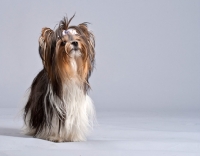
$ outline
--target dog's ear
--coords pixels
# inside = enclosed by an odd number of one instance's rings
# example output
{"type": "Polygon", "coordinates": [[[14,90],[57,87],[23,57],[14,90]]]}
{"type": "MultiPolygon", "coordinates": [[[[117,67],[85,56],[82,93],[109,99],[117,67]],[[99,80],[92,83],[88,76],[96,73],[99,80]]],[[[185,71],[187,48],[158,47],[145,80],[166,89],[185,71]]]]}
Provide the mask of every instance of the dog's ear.
{"type": "Polygon", "coordinates": [[[42,29],[41,34],[39,38],[39,53],[44,65],[45,65],[45,61],[47,61],[48,53],[50,53],[52,43],[52,39],[54,31],[49,28],[45,27],[43,28],[42,29]]]}
{"type": "Polygon", "coordinates": [[[82,31],[86,37],[88,41],[93,48],[95,47],[95,38],[92,32],[88,30],[88,28],[87,23],[82,23],[77,26],[82,30],[82,31]]]}
{"type": "Polygon", "coordinates": [[[91,64],[91,69],[92,71],[94,66],[95,52],[95,39],[94,34],[90,31],[88,29],[87,23],[82,23],[78,25],[79,29],[81,29],[82,32],[86,38],[89,46],[89,57],[91,64]]]}

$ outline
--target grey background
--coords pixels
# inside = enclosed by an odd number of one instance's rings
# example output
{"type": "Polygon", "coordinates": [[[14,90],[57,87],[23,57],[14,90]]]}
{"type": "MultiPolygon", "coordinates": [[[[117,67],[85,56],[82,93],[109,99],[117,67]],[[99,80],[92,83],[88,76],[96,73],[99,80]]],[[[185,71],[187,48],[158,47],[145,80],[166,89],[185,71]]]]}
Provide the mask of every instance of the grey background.
{"type": "Polygon", "coordinates": [[[38,38],[41,32],[41,28],[46,26],[53,28],[63,16],[67,14],[69,18],[75,13],[77,14],[71,24],[77,24],[84,22],[91,22],[90,28],[94,33],[96,37],[96,68],[90,80],[92,88],[90,94],[98,111],[107,110],[154,111],[166,110],[173,111],[200,111],[200,1],[194,0],[145,0],[123,0],[107,1],[83,0],[69,1],[65,0],[53,1],[29,1],[21,0],[15,1],[1,0],[0,3],[0,92],[0,107],[18,107],[25,92],[38,72],[42,69],[42,64],[38,52],[38,38]]]}

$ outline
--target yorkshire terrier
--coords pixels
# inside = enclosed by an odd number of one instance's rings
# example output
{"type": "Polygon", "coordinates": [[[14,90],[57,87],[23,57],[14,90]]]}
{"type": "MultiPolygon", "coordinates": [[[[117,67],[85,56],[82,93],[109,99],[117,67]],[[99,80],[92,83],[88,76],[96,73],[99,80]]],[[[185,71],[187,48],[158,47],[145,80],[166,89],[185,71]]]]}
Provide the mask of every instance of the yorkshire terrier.
{"type": "Polygon", "coordinates": [[[43,68],[34,79],[30,88],[30,92],[27,103],[24,108],[24,114],[25,130],[26,134],[39,138],[55,142],[64,142],[85,141],[89,131],[92,126],[95,113],[94,107],[91,99],[88,95],[88,91],[90,88],[89,81],[88,81],[94,67],[95,57],[95,41],[93,33],[88,30],[87,23],[82,23],[77,26],[69,26],[70,23],[74,16],[68,20],[66,16],[60,22],[55,30],[46,27],[42,28],[41,36],[39,38],[39,54],[42,60],[43,68]]]}

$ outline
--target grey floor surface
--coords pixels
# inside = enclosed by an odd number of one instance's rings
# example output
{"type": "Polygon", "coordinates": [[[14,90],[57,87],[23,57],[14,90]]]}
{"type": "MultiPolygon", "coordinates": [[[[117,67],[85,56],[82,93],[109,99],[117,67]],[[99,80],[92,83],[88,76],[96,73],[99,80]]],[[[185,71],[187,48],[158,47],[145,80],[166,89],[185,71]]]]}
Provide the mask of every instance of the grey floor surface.
{"type": "Polygon", "coordinates": [[[0,156],[34,156],[38,155],[49,156],[123,156],[200,156],[200,114],[191,112],[192,113],[165,113],[157,112],[152,113],[130,112],[97,112],[98,123],[89,137],[87,142],[77,142],[55,143],[30,137],[22,134],[20,130],[23,124],[22,120],[19,116],[16,109],[0,108],[0,156]]]}

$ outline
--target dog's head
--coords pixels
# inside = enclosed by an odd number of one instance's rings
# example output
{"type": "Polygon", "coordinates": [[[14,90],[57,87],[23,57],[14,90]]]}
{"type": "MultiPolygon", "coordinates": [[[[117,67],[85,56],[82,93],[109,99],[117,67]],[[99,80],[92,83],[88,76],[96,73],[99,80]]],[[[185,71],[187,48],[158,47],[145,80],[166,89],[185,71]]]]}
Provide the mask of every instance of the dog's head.
{"type": "Polygon", "coordinates": [[[40,35],[39,40],[39,51],[44,67],[47,72],[50,79],[52,83],[58,80],[62,83],[71,78],[76,77],[84,83],[88,84],[88,79],[94,67],[95,49],[94,51],[95,44],[94,35],[88,30],[87,23],[82,23],[76,26],[69,26],[70,23],[74,16],[69,20],[66,17],[62,20],[61,20],[57,28],[55,31],[51,29],[46,27],[42,29],[41,37],[40,35]]]}

